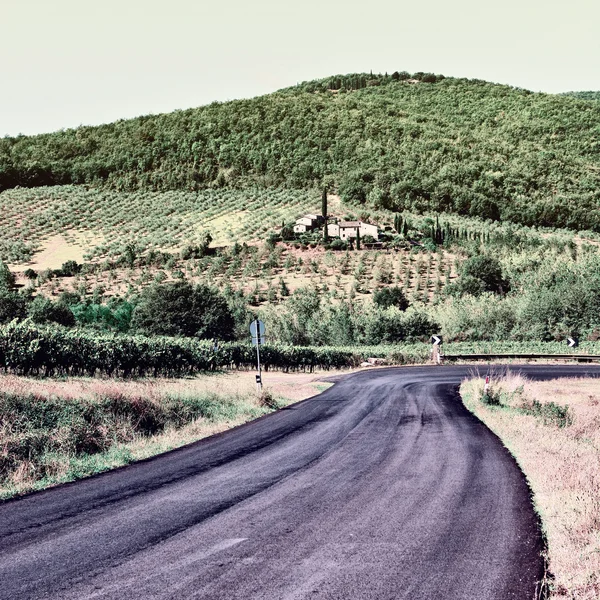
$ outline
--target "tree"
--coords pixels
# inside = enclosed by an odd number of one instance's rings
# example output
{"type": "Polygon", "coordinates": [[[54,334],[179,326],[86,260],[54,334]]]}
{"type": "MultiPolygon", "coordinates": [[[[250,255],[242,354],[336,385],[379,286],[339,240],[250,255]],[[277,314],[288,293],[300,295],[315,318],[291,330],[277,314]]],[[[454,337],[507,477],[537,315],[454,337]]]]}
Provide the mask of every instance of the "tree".
{"type": "Polygon", "coordinates": [[[328,214],[327,209],[328,211],[327,200],[328,200],[327,195],[327,189],[324,187],[322,195],[322,215],[324,219],[324,240],[327,241],[328,239],[328,235],[327,222],[328,214]]]}
{"type": "Polygon", "coordinates": [[[0,261],[0,288],[3,288],[7,290],[14,288],[16,279],[14,274],[10,271],[8,267],[4,262],[0,261]]]}
{"type": "Polygon", "coordinates": [[[56,323],[65,326],[73,326],[75,323],[75,317],[69,306],[61,302],[55,302],[42,296],[37,296],[30,304],[27,312],[32,321],[39,324],[48,323],[56,323]]]}
{"type": "Polygon", "coordinates": [[[409,304],[401,288],[394,286],[392,287],[386,287],[376,291],[373,296],[373,302],[381,308],[387,309],[393,306],[404,312],[408,308],[409,304]]]}
{"type": "Polygon", "coordinates": [[[27,311],[27,302],[26,298],[17,292],[0,287],[0,323],[5,323],[15,319],[20,319],[25,318],[27,311]]]}
{"type": "Polygon", "coordinates": [[[197,337],[203,339],[233,340],[235,324],[233,315],[225,298],[216,290],[204,284],[193,286],[187,282],[174,283],[152,286],[144,291],[138,304],[134,311],[131,323],[133,329],[148,335],[163,335],[197,337]]]}
{"type": "Polygon", "coordinates": [[[74,276],[81,272],[81,266],[76,261],[72,260],[68,260],[62,264],[61,271],[63,276],[74,276]]]}
{"type": "Polygon", "coordinates": [[[279,286],[280,290],[279,292],[281,297],[286,297],[290,295],[290,292],[288,287],[285,281],[282,277],[280,277],[279,282],[279,286]]]}
{"type": "Polygon", "coordinates": [[[460,271],[460,276],[457,282],[448,286],[448,293],[455,295],[472,294],[470,295],[477,296],[484,292],[491,292],[501,294],[509,290],[509,283],[505,279],[502,272],[502,268],[498,260],[492,257],[481,255],[477,255],[466,260],[463,264],[460,271]]]}

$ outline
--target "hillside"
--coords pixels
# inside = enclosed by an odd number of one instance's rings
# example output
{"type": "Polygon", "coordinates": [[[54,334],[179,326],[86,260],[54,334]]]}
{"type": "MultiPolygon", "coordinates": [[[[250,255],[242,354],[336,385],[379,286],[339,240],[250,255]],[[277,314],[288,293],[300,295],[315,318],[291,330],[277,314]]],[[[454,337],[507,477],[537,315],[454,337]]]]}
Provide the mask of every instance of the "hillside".
{"type": "Polygon", "coordinates": [[[600,104],[566,96],[541,94],[480,81],[401,73],[392,76],[354,75],[307,83],[262,97],[211,105],[200,108],[29,137],[0,139],[0,189],[68,184],[90,184],[120,191],[196,191],[211,187],[273,187],[301,189],[325,185],[354,205],[416,212],[435,211],[514,221],[522,224],[600,230],[600,104]]]}
{"type": "Polygon", "coordinates": [[[563,95],[566,96],[572,97],[584,100],[600,101],[600,91],[580,91],[576,92],[568,92],[563,95]]]}

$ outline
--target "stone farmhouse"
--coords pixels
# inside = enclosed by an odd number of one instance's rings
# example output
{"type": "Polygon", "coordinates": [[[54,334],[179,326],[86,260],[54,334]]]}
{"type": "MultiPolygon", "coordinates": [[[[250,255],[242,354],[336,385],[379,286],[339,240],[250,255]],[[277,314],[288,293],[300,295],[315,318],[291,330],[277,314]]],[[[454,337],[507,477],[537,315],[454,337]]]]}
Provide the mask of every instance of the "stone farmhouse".
{"type": "Polygon", "coordinates": [[[308,214],[303,217],[299,219],[295,222],[294,229],[294,233],[305,233],[313,230],[323,225],[324,223],[324,219],[322,215],[308,214]]]}
{"type": "MultiPolygon", "coordinates": [[[[327,218],[327,230],[329,238],[338,238],[345,240],[356,238],[359,233],[362,239],[367,235],[372,237],[376,242],[378,239],[378,226],[360,221],[344,221],[334,217],[327,218]]],[[[323,215],[307,214],[296,221],[294,227],[294,233],[305,233],[321,227],[325,221],[323,215]]]]}
{"type": "Polygon", "coordinates": [[[345,240],[357,237],[359,232],[361,239],[368,235],[372,237],[376,242],[378,239],[378,226],[360,221],[338,221],[337,219],[333,222],[329,222],[327,226],[329,237],[336,237],[345,240]]]}

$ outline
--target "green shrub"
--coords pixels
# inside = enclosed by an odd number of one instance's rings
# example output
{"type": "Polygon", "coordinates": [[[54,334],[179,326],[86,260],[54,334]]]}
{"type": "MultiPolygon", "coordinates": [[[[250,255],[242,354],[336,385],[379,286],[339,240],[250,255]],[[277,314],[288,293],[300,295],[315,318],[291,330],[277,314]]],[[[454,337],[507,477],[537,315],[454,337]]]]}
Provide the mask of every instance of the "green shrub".
{"type": "Polygon", "coordinates": [[[234,319],[226,300],[217,290],[205,285],[193,286],[186,282],[175,282],[177,283],[152,286],[144,291],[133,313],[130,327],[147,335],[163,335],[197,337],[203,339],[211,339],[232,340],[234,333],[234,319]]]}
{"type": "Polygon", "coordinates": [[[385,287],[376,291],[373,296],[373,302],[378,306],[385,309],[393,306],[402,311],[406,310],[410,304],[406,298],[402,289],[396,286],[391,287],[385,287]]]}
{"type": "Polygon", "coordinates": [[[4,262],[0,261],[0,290],[8,290],[12,289],[15,285],[16,278],[14,274],[10,271],[8,267],[4,262]]]}
{"type": "Polygon", "coordinates": [[[47,323],[56,323],[65,326],[73,326],[75,323],[75,317],[69,306],[60,302],[55,302],[42,296],[38,296],[28,305],[28,315],[34,323],[40,324],[47,323]]]}
{"type": "Polygon", "coordinates": [[[501,402],[502,398],[502,393],[498,390],[493,389],[495,388],[490,387],[487,392],[485,391],[482,393],[481,400],[482,403],[487,405],[494,406],[499,406],[503,403],[501,402]]]}
{"type": "Polygon", "coordinates": [[[15,319],[24,319],[27,313],[27,299],[22,295],[14,291],[0,287],[0,323],[6,323],[15,319]]]}
{"type": "Polygon", "coordinates": [[[524,402],[521,407],[524,412],[540,419],[544,425],[554,426],[559,428],[563,428],[571,425],[573,421],[572,415],[568,405],[560,405],[552,401],[541,403],[534,398],[533,400],[524,402]]]}

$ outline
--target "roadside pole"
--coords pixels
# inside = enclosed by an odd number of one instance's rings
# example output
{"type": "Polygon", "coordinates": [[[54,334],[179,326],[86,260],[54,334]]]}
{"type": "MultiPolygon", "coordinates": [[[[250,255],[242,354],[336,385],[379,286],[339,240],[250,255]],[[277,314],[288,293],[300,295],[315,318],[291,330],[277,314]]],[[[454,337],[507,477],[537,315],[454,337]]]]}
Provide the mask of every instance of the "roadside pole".
{"type": "Polygon", "coordinates": [[[432,357],[432,361],[437,364],[441,364],[443,356],[441,352],[442,346],[442,335],[434,335],[431,337],[432,349],[431,355],[432,357]]]}
{"type": "Polygon", "coordinates": [[[256,344],[257,360],[257,367],[258,375],[256,376],[257,390],[260,391],[262,390],[262,377],[261,372],[260,353],[259,348],[260,344],[258,343],[256,344]]]}
{"type": "Polygon", "coordinates": [[[265,327],[263,322],[255,318],[250,325],[250,331],[252,338],[252,343],[256,346],[257,362],[257,368],[256,383],[258,392],[262,391],[262,377],[260,357],[260,345],[264,342],[265,327]]]}

